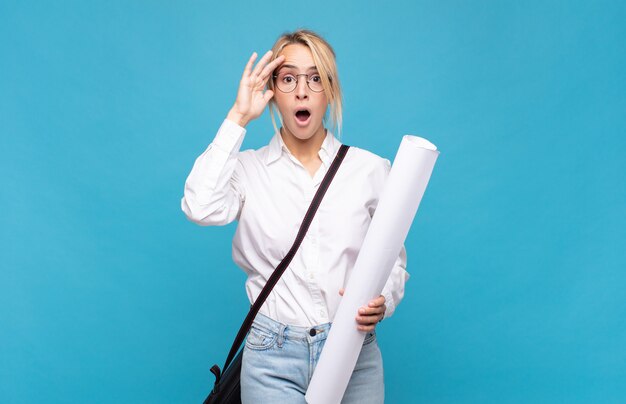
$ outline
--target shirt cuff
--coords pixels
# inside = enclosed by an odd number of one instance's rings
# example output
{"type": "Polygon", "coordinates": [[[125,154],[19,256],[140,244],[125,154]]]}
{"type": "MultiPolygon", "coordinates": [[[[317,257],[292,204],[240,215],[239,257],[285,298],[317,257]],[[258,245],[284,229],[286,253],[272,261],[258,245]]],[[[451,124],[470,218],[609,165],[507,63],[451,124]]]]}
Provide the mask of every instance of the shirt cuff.
{"type": "Polygon", "coordinates": [[[224,119],[213,141],[213,145],[230,154],[234,151],[238,151],[238,146],[246,132],[245,128],[228,119],[224,119]]]}
{"type": "Polygon", "coordinates": [[[386,309],[384,315],[383,320],[388,318],[392,315],[395,310],[395,304],[393,300],[392,294],[387,290],[383,290],[381,294],[385,297],[385,303],[386,309]]]}

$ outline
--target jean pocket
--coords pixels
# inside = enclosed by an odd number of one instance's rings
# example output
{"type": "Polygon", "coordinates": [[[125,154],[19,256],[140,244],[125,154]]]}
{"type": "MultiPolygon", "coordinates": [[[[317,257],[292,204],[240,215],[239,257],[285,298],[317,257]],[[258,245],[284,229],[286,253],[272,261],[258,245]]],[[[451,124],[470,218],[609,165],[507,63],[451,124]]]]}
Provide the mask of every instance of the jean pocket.
{"type": "Polygon", "coordinates": [[[376,335],[375,331],[373,331],[367,333],[364,340],[363,345],[366,345],[370,343],[376,339],[376,335]]]}
{"type": "Polygon", "coordinates": [[[269,349],[273,347],[277,340],[277,334],[257,327],[253,324],[248,335],[246,339],[245,345],[250,349],[257,350],[265,350],[269,349]]]}

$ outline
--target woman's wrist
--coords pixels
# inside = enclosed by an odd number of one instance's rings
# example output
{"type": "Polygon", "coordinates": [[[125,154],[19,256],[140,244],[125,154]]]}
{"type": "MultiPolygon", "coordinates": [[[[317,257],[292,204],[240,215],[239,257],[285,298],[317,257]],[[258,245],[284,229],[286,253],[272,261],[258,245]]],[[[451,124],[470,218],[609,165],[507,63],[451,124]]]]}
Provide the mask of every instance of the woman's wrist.
{"type": "Polygon", "coordinates": [[[231,109],[228,114],[226,118],[236,123],[241,127],[245,127],[249,121],[249,119],[242,114],[233,109],[231,109]]]}

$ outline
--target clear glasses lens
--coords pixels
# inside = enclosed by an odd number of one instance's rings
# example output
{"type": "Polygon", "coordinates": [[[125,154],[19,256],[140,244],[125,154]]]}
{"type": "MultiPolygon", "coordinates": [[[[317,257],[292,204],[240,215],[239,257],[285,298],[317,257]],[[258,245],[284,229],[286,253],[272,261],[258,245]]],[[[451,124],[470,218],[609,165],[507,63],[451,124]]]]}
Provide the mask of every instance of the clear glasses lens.
{"type": "Polygon", "coordinates": [[[276,84],[279,89],[284,92],[289,92],[294,91],[297,85],[297,81],[306,77],[308,85],[311,90],[315,92],[319,92],[323,91],[323,88],[321,78],[319,74],[312,74],[307,76],[303,75],[299,75],[297,78],[295,74],[282,72],[277,75],[276,80],[276,84]]]}

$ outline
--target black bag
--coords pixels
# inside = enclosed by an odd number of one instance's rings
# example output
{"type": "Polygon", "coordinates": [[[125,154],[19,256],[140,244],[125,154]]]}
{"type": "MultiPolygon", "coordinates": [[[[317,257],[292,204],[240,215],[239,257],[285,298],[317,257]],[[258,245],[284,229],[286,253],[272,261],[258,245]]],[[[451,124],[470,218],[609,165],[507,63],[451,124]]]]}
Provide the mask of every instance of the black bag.
{"type": "Polygon", "coordinates": [[[216,381],[213,389],[209,395],[204,401],[204,404],[223,403],[241,404],[240,376],[242,361],[242,356],[243,350],[239,350],[238,354],[222,374],[220,378],[220,373],[219,366],[215,365],[210,369],[216,375],[216,381]]]}
{"type": "Polygon", "coordinates": [[[348,145],[342,145],[337,153],[333,162],[321,183],[306,213],[293,245],[285,257],[277,267],[262,290],[259,296],[252,306],[237,334],[224,365],[223,373],[217,364],[211,368],[211,372],[215,375],[216,379],[212,390],[208,397],[204,400],[204,404],[241,404],[240,387],[240,374],[242,363],[242,351],[240,348],[248,332],[257,313],[290,263],[303,240],[324,195],[349,149],[348,145]]]}

